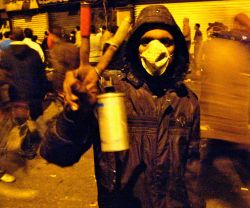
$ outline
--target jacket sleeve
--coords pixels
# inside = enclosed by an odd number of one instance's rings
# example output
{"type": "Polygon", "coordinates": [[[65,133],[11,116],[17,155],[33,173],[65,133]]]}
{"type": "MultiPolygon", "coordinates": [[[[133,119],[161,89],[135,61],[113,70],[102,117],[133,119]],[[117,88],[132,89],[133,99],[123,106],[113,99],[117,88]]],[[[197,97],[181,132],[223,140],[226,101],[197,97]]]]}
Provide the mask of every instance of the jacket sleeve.
{"type": "Polygon", "coordinates": [[[69,166],[79,161],[82,154],[88,150],[91,146],[94,140],[99,137],[98,127],[96,117],[95,119],[94,113],[90,113],[84,116],[79,112],[68,112],[65,110],[59,114],[57,118],[51,123],[47,130],[45,134],[45,138],[41,145],[40,152],[41,156],[49,162],[54,163],[61,166],[69,166]]]}
{"type": "Polygon", "coordinates": [[[201,161],[200,158],[200,109],[198,103],[195,109],[193,119],[193,123],[190,135],[190,141],[188,146],[187,155],[187,159],[185,171],[185,180],[186,188],[190,204],[190,207],[195,208],[201,208],[205,207],[205,203],[201,195],[200,176],[201,161]]]}

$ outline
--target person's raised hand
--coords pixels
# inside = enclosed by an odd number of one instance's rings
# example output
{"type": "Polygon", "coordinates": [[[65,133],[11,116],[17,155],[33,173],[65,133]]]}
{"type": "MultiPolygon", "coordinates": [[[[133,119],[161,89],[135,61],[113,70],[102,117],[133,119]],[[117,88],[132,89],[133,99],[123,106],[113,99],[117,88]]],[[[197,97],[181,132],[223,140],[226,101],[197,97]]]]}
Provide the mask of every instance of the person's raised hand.
{"type": "Polygon", "coordinates": [[[127,35],[129,31],[130,27],[130,19],[126,18],[122,23],[119,28],[115,35],[114,35],[112,43],[101,57],[99,62],[96,67],[91,66],[89,62],[89,50],[90,48],[89,37],[82,36],[82,41],[80,49],[80,64],[79,68],[68,72],[66,74],[63,86],[64,90],[65,99],[66,103],[70,106],[71,110],[78,110],[80,106],[78,105],[92,106],[96,103],[98,90],[97,83],[102,73],[106,68],[110,62],[113,56],[127,35]]]}
{"type": "Polygon", "coordinates": [[[84,65],[82,65],[77,69],[69,71],[66,74],[65,79],[63,84],[65,99],[66,102],[73,111],[78,110],[80,106],[79,107],[80,102],[83,105],[93,105],[96,103],[98,90],[97,88],[98,76],[96,72],[95,68],[88,64],[84,65]]]}

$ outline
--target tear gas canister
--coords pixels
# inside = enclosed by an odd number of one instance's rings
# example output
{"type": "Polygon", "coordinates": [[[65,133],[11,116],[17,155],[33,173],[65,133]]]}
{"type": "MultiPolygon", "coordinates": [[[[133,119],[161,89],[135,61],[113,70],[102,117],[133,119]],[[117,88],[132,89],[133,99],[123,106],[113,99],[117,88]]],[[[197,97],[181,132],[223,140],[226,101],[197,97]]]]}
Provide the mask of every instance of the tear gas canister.
{"type": "Polygon", "coordinates": [[[108,92],[97,96],[98,100],[97,104],[98,120],[100,132],[101,148],[103,152],[113,152],[127,150],[129,147],[129,142],[127,122],[127,118],[125,104],[124,99],[126,94],[115,92],[108,92]]]}

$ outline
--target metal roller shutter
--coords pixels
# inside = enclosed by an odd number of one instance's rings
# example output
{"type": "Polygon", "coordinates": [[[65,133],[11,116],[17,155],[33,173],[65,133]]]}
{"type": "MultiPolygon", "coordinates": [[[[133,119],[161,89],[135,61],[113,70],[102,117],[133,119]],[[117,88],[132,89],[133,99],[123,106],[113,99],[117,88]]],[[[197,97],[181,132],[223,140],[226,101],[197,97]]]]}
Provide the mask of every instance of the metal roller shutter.
{"type": "Polygon", "coordinates": [[[31,28],[33,30],[33,34],[38,36],[38,40],[42,41],[44,37],[44,32],[48,30],[48,14],[46,13],[39,13],[41,14],[29,15],[16,15],[16,16],[12,18],[12,26],[15,27],[27,28],[31,28]]]}
{"type": "MultiPolygon", "coordinates": [[[[208,26],[208,23],[217,21],[223,23],[230,28],[232,27],[233,17],[237,14],[241,12],[246,13],[250,18],[250,1],[242,0],[226,0],[222,1],[209,1],[195,2],[177,3],[173,3],[161,4],[168,8],[174,17],[176,21],[180,28],[182,28],[182,22],[184,17],[188,17],[190,20],[190,25],[192,30],[191,33],[193,38],[195,32],[194,27],[195,23],[200,23],[201,27],[201,30],[203,34],[203,39],[206,39],[206,30],[208,26]]],[[[148,5],[135,5],[135,17],[137,17],[139,13],[143,8],[148,5]]]]}
{"type": "MultiPolygon", "coordinates": [[[[80,10],[76,10],[73,12],[67,11],[57,12],[53,12],[49,13],[49,25],[50,27],[57,26],[61,26],[65,31],[68,35],[77,25],[80,25],[80,10]]],[[[99,8],[92,8],[92,20],[91,24],[95,25],[96,27],[97,28],[102,27],[100,26],[105,25],[105,13],[103,8],[101,7],[99,8]]],[[[112,17],[108,21],[108,23],[111,25],[114,20],[112,18],[114,18],[112,14],[112,10],[108,10],[107,13],[108,13],[108,17],[112,17]]]]}
{"type": "Polygon", "coordinates": [[[68,35],[77,25],[80,25],[80,16],[79,11],[75,14],[71,14],[67,11],[63,11],[65,12],[57,12],[49,13],[49,27],[51,28],[55,26],[61,26],[65,31],[68,35]]]}

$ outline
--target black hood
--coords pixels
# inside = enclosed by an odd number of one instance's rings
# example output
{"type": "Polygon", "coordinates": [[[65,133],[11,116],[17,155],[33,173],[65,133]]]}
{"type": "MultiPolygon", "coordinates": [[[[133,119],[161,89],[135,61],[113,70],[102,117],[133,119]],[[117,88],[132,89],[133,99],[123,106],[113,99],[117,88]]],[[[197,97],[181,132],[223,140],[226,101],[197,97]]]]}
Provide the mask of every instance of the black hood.
{"type": "MultiPolygon", "coordinates": [[[[7,71],[11,82],[9,88],[9,95],[10,101],[24,101],[29,103],[31,108],[33,109],[32,105],[33,106],[41,109],[41,103],[46,93],[49,88],[49,84],[46,78],[44,67],[45,67],[38,53],[34,50],[27,46],[28,45],[19,44],[11,45],[5,50],[1,54],[0,66],[1,70],[7,71]]],[[[37,110],[31,110],[32,118],[34,118],[37,110]]]]}
{"type": "Polygon", "coordinates": [[[12,44],[14,45],[11,45],[10,49],[12,54],[18,59],[21,60],[25,59],[31,55],[31,50],[29,46],[25,44],[16,44],[18,45],[12,44]]]}
{"type": "Polygon", "coordinates": [[[189,55],[188,51],[183,34],[170,13],[166,7],[161,5],[153,5],[143,9],[138,17],[133,29],[128,40],[126,49],[128,62],[130,66],[129,68],[130,72],[136,76],[137,78],[155,86],[157,83],[157,88],[166,88],[166,85],[175,85],[179,81],[183,80],[185,76],[188,69],[189,59],[189,55]],[[153,77],[148,74],[143,68],[141,64],[140,59],[138,56],[138,49],[141,36],[146,32],[153,29],[162,29],[166,30],[172,34],[174,38],[175,45],[174,58],[173,62],[168,66],[168,70],[162,75],[158,77],[153,77]]]}

